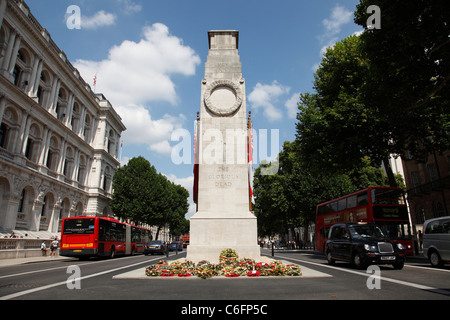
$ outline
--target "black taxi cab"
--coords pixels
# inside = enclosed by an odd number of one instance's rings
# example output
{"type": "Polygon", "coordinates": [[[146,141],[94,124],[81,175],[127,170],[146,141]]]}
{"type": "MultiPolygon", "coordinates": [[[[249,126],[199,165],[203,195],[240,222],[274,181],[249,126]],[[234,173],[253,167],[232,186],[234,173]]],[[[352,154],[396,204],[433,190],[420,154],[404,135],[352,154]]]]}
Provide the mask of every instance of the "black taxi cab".
{"type": "Polygon", "coordinates": [[[325,251],[327,258],[329,264],[333,265],[336,260],[349,262],[359,269],[363,269],[370,265],[379,264],[390,264],[396,269],[403,269],[405,258],[405,254],[403,246],[399,243],[395,243],[386,238],[381,229],[374,224],[370,223],[340,223],[333,225],[330,229],[328,239],[325,246],[325,251]]]}

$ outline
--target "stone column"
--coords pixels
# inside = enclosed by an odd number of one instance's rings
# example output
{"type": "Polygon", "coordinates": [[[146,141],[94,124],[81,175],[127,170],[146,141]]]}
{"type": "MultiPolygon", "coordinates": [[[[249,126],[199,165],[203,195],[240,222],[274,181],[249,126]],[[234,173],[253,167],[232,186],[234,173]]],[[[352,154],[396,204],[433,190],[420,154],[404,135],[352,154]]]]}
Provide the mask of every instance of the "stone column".
{"type": "Polygon", "coordinates": [[[233,249],[242,257],[258,260],[260,256],[260,249],[257,243],[257,219],[249,210],[249,184],[247,146],[247,121],[245,87],[245,81],[242,77],[242,68],[238,53],[239,32],[232,30],[209,31],[209,53],[205,67],[205,77],[202,81],[201,94],[200,127],[198,131],[199,148],[198,211],[191,219],[190,242],[187,252],[187,260],[197,261],[205,259],[211,262],[218,262],[221,250],[229,248],[233,249]]]}

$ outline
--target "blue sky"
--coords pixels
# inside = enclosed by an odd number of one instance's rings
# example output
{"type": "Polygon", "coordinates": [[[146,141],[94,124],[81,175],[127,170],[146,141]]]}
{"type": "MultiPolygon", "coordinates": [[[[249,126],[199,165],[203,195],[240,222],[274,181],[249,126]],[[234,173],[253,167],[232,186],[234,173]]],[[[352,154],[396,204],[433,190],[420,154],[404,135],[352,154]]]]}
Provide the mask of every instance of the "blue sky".
{"type": "Polygon", "coordinates": [[[49,31],[52,38],[89,84],[93,85],[93,77],[97,74],[96,92],[103,93],[120,115],[128,129],[123,135],[122,164],[132,157],[143,156],[171,180],[184,186],[191,192],[193,179],[192,164],[173,164],[170,150],[179,143],[170,139],[175,130],[186,129],[193,135],[194,121],[200,106],[201,80],[204,76],[204,65],[208,52],[207,32],[211,30],[230,29],[240,31],[239,53],[246,81],[247,107],[252,113],[253,126],[256,130],[267,129],[270,135],[272,129],[279,130],[279,145],[295,139],[296,107],[300,93],[313,91],[313,76],[326,47],[362,29],[352,21],[357,0],[328,1],[281,0],[277,1],[259,0],[189,0],[27,0],[27,4],[41,25],[49,31]],[[79,6],[81,14],[81,29],[69,29],[66,22],[69,17],[66,12],[70,5],[79,6]]]}

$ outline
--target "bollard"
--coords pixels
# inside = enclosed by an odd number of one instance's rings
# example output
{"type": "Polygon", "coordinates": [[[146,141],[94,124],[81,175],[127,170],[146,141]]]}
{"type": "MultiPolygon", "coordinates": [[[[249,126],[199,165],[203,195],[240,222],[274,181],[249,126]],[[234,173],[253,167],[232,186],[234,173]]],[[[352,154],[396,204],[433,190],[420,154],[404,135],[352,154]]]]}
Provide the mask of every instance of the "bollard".
{"type": "Polygon", "coordinates": [[[274,243],[272,243],[272,257],[274,257],[274,243]]]}

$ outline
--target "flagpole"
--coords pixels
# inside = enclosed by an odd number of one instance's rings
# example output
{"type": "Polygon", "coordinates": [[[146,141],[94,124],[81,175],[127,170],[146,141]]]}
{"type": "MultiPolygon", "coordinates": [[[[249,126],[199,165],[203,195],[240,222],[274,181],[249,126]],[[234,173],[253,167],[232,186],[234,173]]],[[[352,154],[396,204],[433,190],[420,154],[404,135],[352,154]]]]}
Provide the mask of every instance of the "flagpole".
{"type": "Polygon", "coordinates": [[[96,89],[97,79],[97,75],[96,73],[93,79],[94,81],[93,85],[93,89],[94,95],[96,93],[96,89]]]}
{"type": "Polygon", "coordinates": [[[249,211],[252,212],[253,187],[253,135],[252,128],[251,111],[249,111],[248,116],[248,125],[247,146],[248,156],[247,154],[248,162],[248,170],[249,190],[249,211]]]}

